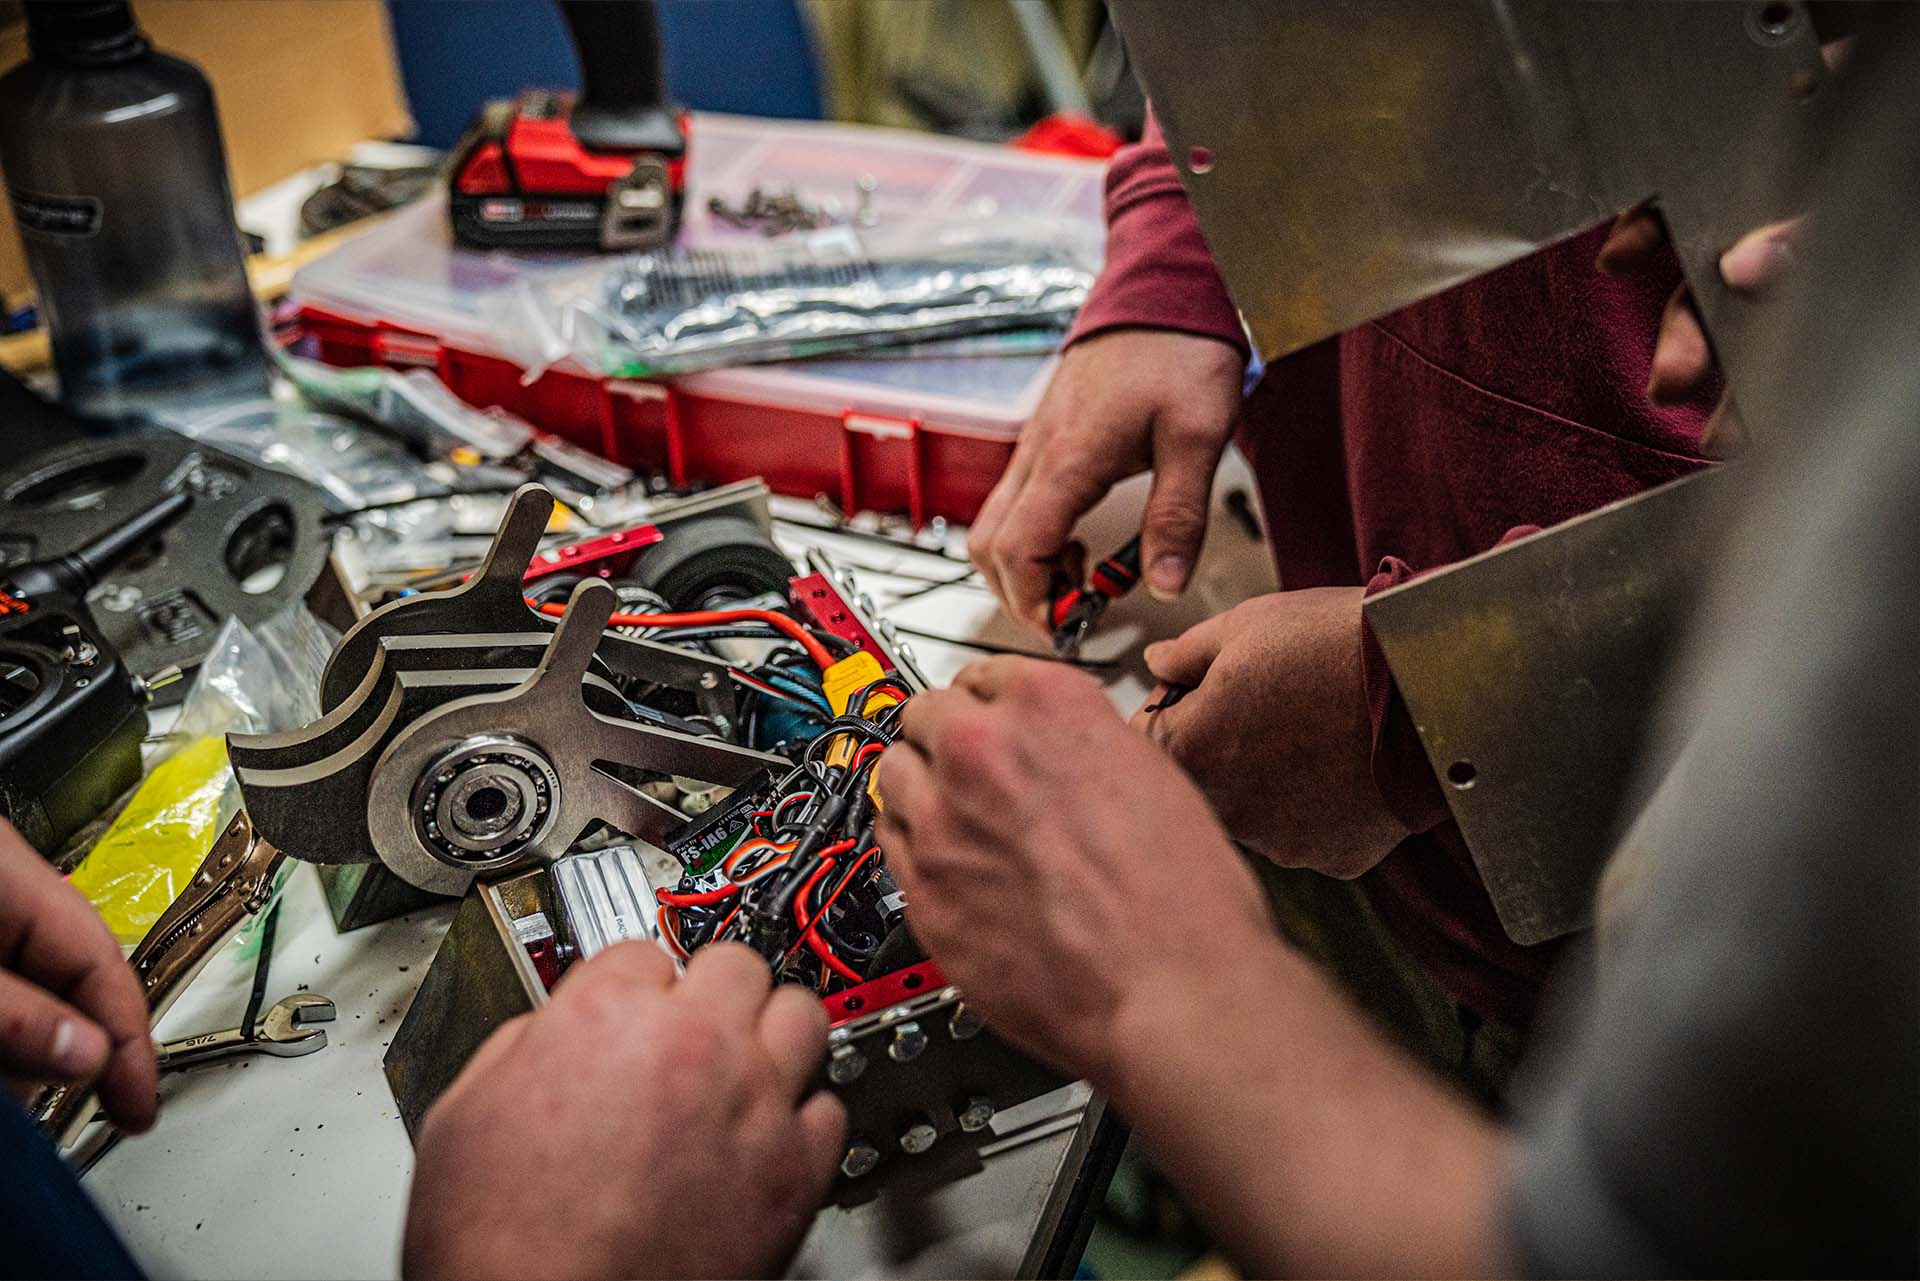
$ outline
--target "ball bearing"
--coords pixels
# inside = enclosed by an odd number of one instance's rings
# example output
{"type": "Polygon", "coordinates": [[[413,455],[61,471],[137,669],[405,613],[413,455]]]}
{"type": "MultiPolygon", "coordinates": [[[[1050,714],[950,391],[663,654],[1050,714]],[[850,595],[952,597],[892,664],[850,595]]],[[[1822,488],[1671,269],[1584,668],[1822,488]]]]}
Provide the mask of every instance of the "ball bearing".
{"type": "Polygon", "coordinates": [[[466,739],[445,752],[423,771],[413,792],[412,815],[416,833],[424,847],[443,863],[469,870],[504,866],[541,837],[552,821],[560,781],[552,765],[536,748],[516,738],[484,735],[466,739]]]}

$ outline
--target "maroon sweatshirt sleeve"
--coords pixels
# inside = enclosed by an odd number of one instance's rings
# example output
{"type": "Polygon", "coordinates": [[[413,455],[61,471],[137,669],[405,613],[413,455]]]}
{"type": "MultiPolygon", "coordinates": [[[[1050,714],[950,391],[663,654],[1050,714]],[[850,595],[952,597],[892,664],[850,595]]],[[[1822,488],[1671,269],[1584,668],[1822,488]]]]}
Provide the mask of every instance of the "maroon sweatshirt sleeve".
{"type": "MultiPolygon", "coordinates": [[[[1374,632],[1363,614],[1362,629],[1363,678],[1372,729],[1372,769],[1375,781],[1390,810],[1414,835],[1429,831],[1451,818],[1444,794],[1374,632]]],[[[1444,567],[1418,571],[1397,556],[1383,557],[1376,573],[1365,586],[1365,596],[1371,596],[1444,567]]],[[[1541,531],[1539,526],[1521,525],[1503,534],[1497,546],[1541,531]]]]}
{"type": "Polygon", "coordinates": [[[1246,352],[1248,348],[1241,322],[1212,258],[1156,120],[1150,115],[1141,141],[1119,150],[1110,163],[1105,184],[1105,211],[1108,229],[1105,266],[1067,337],[1069,343],[1115,327],[1141,327],[1171,329],[1216,338],[1246,352]]]}

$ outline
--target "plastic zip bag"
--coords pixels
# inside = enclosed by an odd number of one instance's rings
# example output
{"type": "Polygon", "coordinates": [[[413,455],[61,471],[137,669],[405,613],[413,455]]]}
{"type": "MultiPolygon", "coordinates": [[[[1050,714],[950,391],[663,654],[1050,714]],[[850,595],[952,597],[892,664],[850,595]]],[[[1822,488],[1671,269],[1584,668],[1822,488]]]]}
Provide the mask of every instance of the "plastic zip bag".
{"type": "Polygon", "coordinates": [[[867,229],[837,227],[768,244],[742,244],[704,250],[667,250],[627,257],[611,268],[507,290],[486,301],[497,331],[516,334],[522,349],[509,353],[534,376],[563,357],[614,377],[639,377],[807,357],[1005,330],[1065,330],[1087,297],[1098,269],[1101,245],[1084,226],[1063,219],[1027,218],[932,220],[867,229]]]}
{"type": "Polygon", "coordinates": [[[93,902],[116,937],[126,944],[136,943],[174,900],[241,803],[224,748],[228,732],[268,732],[300,726],[318,717],[319,676],[338,636],[301,606],[282,611],[253,631],[233,618],[222,627],[173,728],[162,740],[151,769],[73,873],[70,882],[93,902]]]}

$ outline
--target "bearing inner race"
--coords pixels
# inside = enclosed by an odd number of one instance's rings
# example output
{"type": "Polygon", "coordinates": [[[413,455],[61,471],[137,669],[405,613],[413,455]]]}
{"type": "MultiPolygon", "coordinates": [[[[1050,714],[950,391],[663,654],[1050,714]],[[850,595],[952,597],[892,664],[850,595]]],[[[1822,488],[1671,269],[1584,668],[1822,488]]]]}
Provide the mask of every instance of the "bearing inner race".
{"type": "Polygon", "coordinates": [[[542,836],[552,822],[559,785],[557,773],[543,754],[523,741],[511,737],[486,735],[467,739],[442,754],[422,774],[414,789],[412,817],[420,842],[436,859],[457,867],[495,866],[509,861],[542,836]]]}

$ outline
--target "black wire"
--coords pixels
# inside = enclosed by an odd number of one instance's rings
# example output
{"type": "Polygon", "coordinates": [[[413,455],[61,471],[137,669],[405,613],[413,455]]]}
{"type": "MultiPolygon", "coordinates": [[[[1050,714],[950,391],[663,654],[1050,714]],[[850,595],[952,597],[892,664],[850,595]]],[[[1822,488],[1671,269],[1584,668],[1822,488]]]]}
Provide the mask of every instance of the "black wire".
{"type": "MultiPolygon", "coordinates": [[[[792,642],[791,636],[767,624],[739,623],[660,628],[633,628],[646,634],[646,639],[682,643],[701,642],[718,639],[762,639],[792,642]]],[[[831,633],[809,628],[808,633],[830,648],[840,647],[843,656],[858,649],[852,642],[831,633]]]]}
{"type": "Polygon", "coordinates": [[[824,693],[823,681],[813,666],[811,658],[798,648],[779,651],[770,656],[760,667],[772,669],[784,678],[806,686],[811,689],[824,693]]]}
{"type": "Polygon", "coordinates": [[[1092,670],[1117,670],[1123,665],[1117,662],[1068,657],[1014,646],[1007,646],[919,629],[896,623],[898,633],[921,639],[929,640],[990,654],[1003,654],[1057,662],[1078,668],[1092,670]]]}
{"type": "MultiPolygon", "coordinates": [[[[871,958],[874,949],[857,947],[848,943],[838,935],[832,924],[820,911],[820,907],[809,902],[808,913],[810,924],[816,926],[827,940],[836,950],[845,952],[857,958],[871,958]]],[[[820,887],[816,887],[816,893],[819,897],[820,905],[835,901],[835,897],[848,887],[856,874],[869,874],[877,868],[877,863],[870,863],[864,868],[852,867],[839,883],[830,890],[823,891],[820,887]]],[[[854,851],[856,864],[865,851],[854,851]]]]}
{"type": "Polygon", "coordinates": [[[913,690],[896,676],[885,676],[857,690],[849,703],[849,712],[864,716],[868,704],[876,692],[892,692],[897,703],[911,696],[913,690]]]}
{"type": "MultiPolygon", "coordinates": [[[[894,567],[849,556],[843,551],[836,549],[832,554],[837,567],[899,579],[923,585],[928,590],[963,582],[977,574],[977,569],[959,576],[937,577],[931,574],[900,568],[896,561],[894,567]]],[[[915,547],[916,551],[927,550],[915,547]]],[[[923,589],[914,589],[916,594],[923,589]]]]}
{"type": "Polygon", "coordinates": [[[942,549],[928,547],[906,540],[875,532],[798,520],[789,517],[775,516],[774,523],[831,535],[878,543],[899,550],[912,552],[946,561],[964,564],[968,563],[964,556],[957,556],[942,549]]]}
{"type": "Polygon", "coordinates": [[[272,959],[280,902],[276,899],[263,920],[259,940],[259,947],[251,990],[240,1026],[244,1037],[251,1040],[264,1001],[272,959]]]}
{"type": "Polygon", "coordinates": [[[818,629],[808,628],[808,632],[830,649],[835,650],[841,659],[861,652],[861,646],[835,634],[818,629]]]}
{"type": "Polygon", "coordinates": [[[978,577],[978,570],[971,569],[966,572],[946,579],[927,581],[923,585],[903,592],[891,594],[888,602],[893,606],[924,597],[941,590],[966,585],[978,577]]]}
{"type": "Polygon", "coordinates": [[[897,735],[897,731],[861,717],[842,714],[827,722],[817,737],[807,745],[803,758],[803,762],[814,763],[818,752],[837,734],[848,731],[858,734],[867,742],[891,743],[897,735]]]}

